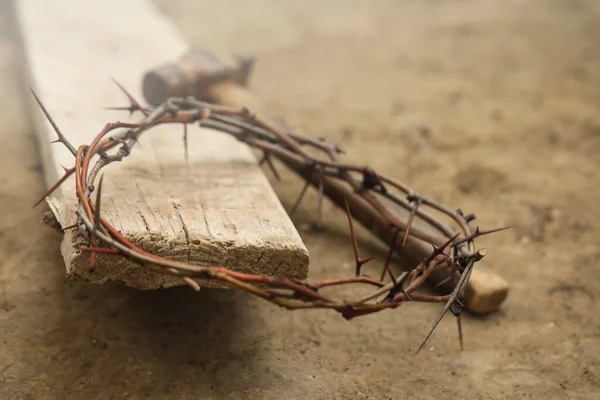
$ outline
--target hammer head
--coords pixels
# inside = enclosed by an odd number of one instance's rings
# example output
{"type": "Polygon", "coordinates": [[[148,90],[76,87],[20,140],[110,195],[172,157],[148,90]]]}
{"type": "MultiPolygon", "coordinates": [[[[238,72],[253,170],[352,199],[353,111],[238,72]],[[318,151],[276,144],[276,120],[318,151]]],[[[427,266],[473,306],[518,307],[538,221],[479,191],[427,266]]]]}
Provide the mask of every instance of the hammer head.
{"type": "Polygon", "coordinates": [[[149,71],[145,74],[142,85],[144,98],[150,105],[158,105],[170,97],[183,97],[192,96],[198,99],[205,99],[208,88],[215,83],[226,82],[231,82],[241,86],[246,86],[255,60],[253,55],[246,53],[236,53],[229,57],[220,58],[209,51],[193,50],[186,53],[176,62],[163,65],[149,71]]]}

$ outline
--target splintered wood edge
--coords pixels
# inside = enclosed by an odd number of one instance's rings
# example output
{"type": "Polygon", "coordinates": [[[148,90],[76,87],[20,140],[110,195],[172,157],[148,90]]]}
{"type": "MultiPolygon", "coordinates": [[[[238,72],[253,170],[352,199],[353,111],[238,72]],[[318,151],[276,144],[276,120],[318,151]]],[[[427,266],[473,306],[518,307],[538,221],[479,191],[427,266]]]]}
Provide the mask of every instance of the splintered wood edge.
{"type": "MultiPolygon", "coordinates": [[[[285,248],[271,246],[239,245],[234,242],[226,243],[219,241],[202,240],[195,247],[197,251],[200,247],[206,255],[206,262],[196,263],[202,265],[214,265],[249,274],[263,274],[296,279],[306,279],[307,275],[308,254],[296,245],[285,248]]],[[[97,259],[97,266],[91,270],[89,266],[89,253],[73,250],[74,237],[72,232],[67,232],[62,245],[62,251],[67,260],[68,269],[67,274],[70,278],[95,283],[114,282],[144,290],[174,287],[182,285],[182,279],[171,276],[157,273],[144,269],[124,258],[100,254],[97,259]]],[[[125,232],[125,236],[137,246],[145,250],[151,248],[163,248],[171,260],[186,261],[187,247],[185,240],[173,240],[156,233],[139,234],[139,232],[131,233],[125,232]]],[[[195,279],[200,286],[209,287],[228,288],[224,282],[195,279]]]]}
{"type": "MultiPolygon", "coordinates": [[[[143,149],[137,149],[120,168],[107,168],[104,189],[103,214],[124,236],[143,249],[170,258],[194,264],[229,268],[241,272],[304,279],[308,276],[309,254],[292,222],[247,146],[226,135],[202,130],[197,137],[190,137],[190,165],[184,168],[183,147],[174,148],[165,127],[157,127],[155,132],[141,138],[143,149]],[[130,189],[136,180],[142,181],[136,197],[132,198],[130,189]],[[213,222],[197,223],[201,212],[208,213],[213,222]],[[182,197],[181,206],[173,207],[171,196],[182,197]],[[185,171],[194,180],[186,181],[185,171]],[[217,221],[222,214],[225,218],[223,222],[217,221]]],[[[142,73],[157,64],[172,61],[188,47],[176,30],[148,0],[94,2],[82,7],[77,0],[57,0],[51,3],[40,0],[20,0],[17,5],[29,83],[40,97],[63,131],[75,146],[90,142],[93,136],[110,116],[102,114],[102,106],[123,104],[123,96],[110,80],[111,75],[118,71],[119,81],[140,99],[142,73]],[[84,38],[91,35],[95,43],[93,56],[84,38]],[[91,54],[88,67],[81,54],[91,54]],[[55,79],[58,72],[61,77],[60,83],[55,79]],[[99,75],[106,76],[100,83],[99,75]],[[54,17],[46,18],[49,11],[54,17]]],[[[109,255],[99,255],[97,268],[89,269],[89,254],[76,249],[73,231],[65,232],[61,248],[69,277],[94,283],[115,282],[145,290],[185,284],[180,279],[149,272],[129,260],[109,255]]],[[[56,137],[31,95],[27,93],[41,153],[48,188],[63,174],[61,165],[72,166],[73,158],[62,145],[49,145],[56,137]]],[[[75,221],[74,185],[72,178],[46,200],[60,225],[67,226],[75,221]]],[[[223,286],[215,282],[198,281],[203,286],[223,286]]]]}

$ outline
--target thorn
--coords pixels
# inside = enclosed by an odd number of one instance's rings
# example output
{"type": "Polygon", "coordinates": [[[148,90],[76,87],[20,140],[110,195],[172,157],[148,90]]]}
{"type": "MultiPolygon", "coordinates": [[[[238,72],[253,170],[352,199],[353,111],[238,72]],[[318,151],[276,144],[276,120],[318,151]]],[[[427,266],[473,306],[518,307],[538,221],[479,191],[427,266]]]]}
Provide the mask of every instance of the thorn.
{"type": "Polygon", "coordinates": [[[409,216],[406,229],[403,240],[402,246],[404,246],[406,243],[414,217],[416,213],[418,208],[421,204],[422,200],[418,197],[415,201],[415,204],[409,216]]]}
{"type": "Polygon", "coordinates": [[[460,234],[461,233],[456,233],[456,234],[447,240],[442,246],[438,247],[432,244],[432,246],[434,250],[433,252],[426,261],[424,265],[427,265],[437,256],[444,253],[446,249],[460,234]]]}
{"type": "Polygon", "coordinates": [[[463,338],[462,328],[461,319],[460,313],[457,317],[457,323],[459,339],[460,347],[461,351],[465,350],[464,349],[463,338]]]}
{"type": "Polygon", "coordinates": [[[344,198],[346,212],[349,224],[349,226],[352,242],[355,259],[356,264],[355,271],[355,276],[361,276],[361,270],[362,266],[373,259],[372,257],[365,259],[361,259],[359,253],[356,235],[355,234],[350,208],[348,202],[346,198],[344,198]]]}
{"type": "Polygon", "coordinates": [[[457,297],[451,305],[449,309],[449,310],[455,317],[459,317],[461,314],[463,308],[464,310],[464,304],[459,300],[458,295],[457,297]]]}
{"type": "Polygon", "coordinates": [[[67,179],[75,172],[75,167],[72,168],[68,170],[66,170],[64,175],[34,204],[32,208],[36,207],[41,203],[49,196],[67,179]]]}
{"type": "Polygon", "coordinates": [[[297,199],[289,213],[290,216],[295,213],[301,202],[310,184],[310,179],[311,178],[307,179],[305,184],[297,199]]]}
{"type": "Polygon", "coordinates": [[[70,225],[66,227],[59,229],[59,232],[64,232],[68,230],[77,228],[79,226],[76,224],[72,224],[74,225],[70,225]]]}
{"type": "Polygon", "coordinates": [[[394,283],[394,287],[397,283],[396,280],[389,266],[393,255],[398,238],[400,231],[400,230],[396,228],[394,232],[393,238],[390,247],[384,266],[384,268],[382,271],[380,280],[383,281],[385,274],[386,270],[390,276],[393,283],[394,283]]]}
{"type": "Polygon", "coordinates": [[[128,111],[129,113],[129,117],[131,117],[136,110],[137,112],[137,108],[133,105],[131,105],[127,107],[105,107],[102,109],[107,110],[124,111],[128,111]]]}
{"type": "Polygon", "coordinates": [[[137,110],[138,110],[144,114],[144,116],[148,116],[149,114],[147,110],[143,108],[123,86],[113,78],[111,78],[113,81],[126,96],[130,102],[131,104],[130,108],[128,109],[134,109],[134,111],[130,111],[130,117],[136,109],[137,110]]]}
{"type": "Polygon", "coordinates": [[[324,186],[324,170],[323,166],[319,166],[319,176],[318,199],[318,217],[317,228],[322,231],[323,223],[322,225],[323,217],[323,208],[324,186]]]}
{"type": "Polygon", "coordinates": [[[317,165],[313,164],[311,165],[310,166],[310,170],[308,171],[305,184],[289,214],[290,216],[296,211],[302,200],[307,190],[310,185],[312,176],[317,165]]]}
{"type": "MultiPolygon", "coordinates": [[[[388,301],[394,298],[398,292],[401,292],[405,297],[408,301],[412,301],[412,298],[408,292],[406,292],[403,286],[407,279],[410,279],[410,274],[406,274],[402,276],[402,277],[399,281],[395,283],[388,294],[383,301],[388,301]]],[[[411,272],[411,273],[415,271],[414,268],[411,272]]]]}
{"type": "Polygon", "coordinates": [[[267,163],[272,171],[272,172],[277,180],[279,181],[281,180],[280,176],[273,163],[270,156],[267,159],[267,163]]]}
{"type": "Polygon", "coordinates": [[[46,108],[30,86],[30,91],[31,91],[35,99],[58,136],[58,139],[51,143],[62,143],[76,158],[77,154],[77,151],[74,146],[70,143],[62,133],[53,119],[46,108]]]}
{"type": "Polygon", "coordinates": [[[417,350],[415,354],[415,356],[417,355],[424,346],[443,317],[447,311],[445,307],[440,314],[439,314],[434,323],[430,329],[427,335],[417,350]]]}
{"type": "Polygon", "coordinates": [[[457,299],[459,294],[462,290],[462,288],[466,283],[475,262],[478,261],[485,256],[485,251],[480,250],[473,254],[469,259],[469,261],[462,274],[458,282],[445,305],[438,315],[436,319],[432,325],[428,333],[415,354],[416,355],[418,354],[433,333],[436,328],[444,316],[447,312],[453,305],[457,299]]]}
{"type": "Polygon", "coordinates": [[[454,277],[450,276],[437,283],[434,287],[434,289],[438,289],[439,288],[445,284],[452,280],[452,278],[454,277]]]}
{"type": "Polygon", "coordinates": [[[184,151],[185,161],[186,165],[189,165],[189,161],[188,142],[188,135],[187,124],[185,123],[183,124],[184,130],[183,135],[184,151]]]}
{"type": "MultiPolygon", "coordinates": [[[[100,230],[101,206],[101,197],[103,178],[104,174],[100,178],[97,189],[96,199],[95,206],[94,224],[93,231],[91,232],[92,238],[92,243],[96,248],[96,232],[100,230]]],[[[96,259],[97,253],[92,251],[90,262],[90,269],[94,269],[96,264],[96,259]]]]}
{"type": "MultiPolygon", "coordinates": [[[[350,230],[350,236],[352,239],[352,247],[354,250],[354,259],[358,265],[360,258],[360,257],[358,253],[358,244],[356,240],[356,236],[354,233],[354,225],[352,222],[352,214],[350,211],[350,205],[348,204],[348,200],[345,196],[344,199],[344,203],[346,206],[346,216],[348,219],[348,223],[350,230]]],[[[356,273],[357,277],[359,275],[358,270],[356,273]]]]}
{"type": "Polygon", "coordinates": [[[453,244],[453,246],[458,246],[462,244],[472,240],[478,237],[498,232],[509,229],[512,229],[512,226],[506,226],[508,227],[503,227],[489,230],[485,231],[480,231],[478,226],[475,232],[469,236],[453,244]]]}
{"type": "Polygon", "coordinates": [[[276,179],[279,181],[281,180],[280,176],[275,167],[270,156],[270,154],[265,151],[264,152],[263,156],[259,163],[260,166],[266,162],[276,179]]]}
{"type": "Polygon", "coordinates": [[[356,275],[357,276],[361,276],[361,272],[362,266],[371,261],[375,258],[374,257],[370,257],[368,258],[359,260],[357,263],[357,266],[356,271],[358,271],[356,275]]]}
{"type": "Polygon", "coordinates": [[[471,213],[473,214],[469,214],[465,216],[464,215],[464,219],[466,223],[469,223],[476,219],[476,218],[475,214],[471,213]]]}
{"type": "Polygon", "coordinates": [[[95,232],[100,230],[100,225],[101,203],[101,196],[103,179],[104,175],[101,175],[99,181],[97,188],[96,200],[95,205],[94,226],[94,232],[95,232]]]}

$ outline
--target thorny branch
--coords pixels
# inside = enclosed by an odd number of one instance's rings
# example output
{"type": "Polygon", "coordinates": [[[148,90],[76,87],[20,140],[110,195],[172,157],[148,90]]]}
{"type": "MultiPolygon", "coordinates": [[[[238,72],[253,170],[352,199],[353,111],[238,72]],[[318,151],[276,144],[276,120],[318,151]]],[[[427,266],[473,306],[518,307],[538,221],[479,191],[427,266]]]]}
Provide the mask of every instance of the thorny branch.
{"type": "Polygon", "coordinates": [[[485,254],[485,249],[475,249],[475,238],[495,231],[472,231],[469,225],[474,216],[450,209],[417,193],[404,183],[364,166],[345,163],[339,160],[342,151],[336,146],[281,129],[243,109],[235,109],[198,101],[193,98],[172,98],[152,109],[143,107],[120,85],[131,105],[117,109],[143,113],[143,117],[139,123],[114,122],[106,124],[91,143],[75,148],[64,136],[39,99],[33,94],[59,137],[57,141],[66,146],[75,156],[75,167],[65,170],[65,175],[42,198],[46,198],[71,175],[75,174],[77,203],[77,224],[63,229],[77,229],[88,245],[82,249],[91,253],[90,267],[95,268],[97,254],[101,253],[124,257],[148,270],[181,278],[196,291],[200,286],[194,279],[217,280],[289,309],[327,308],[335,310],[348,319],[398,307],[406,301],[446,303],[420,349],[448,310],[459,316],[464,289],[473,267],[485,254]],[[143,133],[156,126],[167,123],[183,124],[187,162],[188,124],[195,123],[221,131],[263,153],[261,164],[266,163],[278,179],[273,158],[282,163],[307,181],[291,212],[295,211],[309,186],[314,186],[318,193],[318,228],[322,223],[323,198],[327,197],[347,212],[356,264],[353,276],[319,281],[294,280],[273,276],[242,273],[220,267],[189,264],[157,256],[135,245],[103,218],[101,212],[102,176],[95,187],[99,173],[103,168],[128,156],[143,133]],[[361,267],[372,259],[360,259],[353,223],[354,218],[389,245],[389,253],[379,279],[362,274],[361,267]],[[453,291],[447,295],[435,296],[416,292],[434,272],[443,269],[450,270],[456,283],[453,291]],[[331,297],[322,292],[325,287],[359,284],[375,287],[372,294],[356,299],[342,299],[331,297]],[[416,260],[414,269],[396,276],[389,266],[394,251],[416,260]],[[426,209],[433,210],[449,218],[459,228],[457,232],[426,209]],[[413,226],[413,221],[418,218],[439,234],[435,235],[413,226]],[[405,222],[389,203],[411,212],[405,222]],[[428,258],[415,249],[428,243],[431,249],[428,258]],[[95,190],[95,201],[90,197],[95,190]]]}

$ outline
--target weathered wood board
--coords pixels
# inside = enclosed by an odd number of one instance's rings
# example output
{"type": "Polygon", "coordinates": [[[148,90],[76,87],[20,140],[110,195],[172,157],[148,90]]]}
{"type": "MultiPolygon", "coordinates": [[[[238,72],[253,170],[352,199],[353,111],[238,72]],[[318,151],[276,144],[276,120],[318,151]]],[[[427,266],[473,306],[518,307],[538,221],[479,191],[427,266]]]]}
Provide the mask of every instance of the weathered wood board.
{"type": "MultiPolygon", "coordinates": [[[[203,265],[216,265],[246,272],[272,274],[288,277],[305,278],[308,272],[308,252],[249,148],[225,134],[197,127],[189,127],[189,165],[185,164],[182,127],[164,125],[145,133],[129,158],[106,168],[103,191],[103,216],[136,244],[159,255],[203,265]]],[[[17,5],[29,70],[29,83],[48,109],[63,132],[75,146],[89,143],[107,121],[127,120],[127,114],[103,110],[107,106],[127,105],[127,100],[110,78],[114,78],[141,100],[141,81],[145,70],[180,57],[189,47],[177,31],[148,0],[110,0],[99,2],[71,0],[19,0],[17,5]]],[[[116,282],[140,289],[151,289],[181,285],[181,280],[147,272],[134,264],[109,255],[99,257],[99,265],[91,272],[88,265],[88,255],[73,248],[73,233],[69,230],[64,236],[62,250],[69,277],[94,282],[116,282]]],[[[46,183],[49,188],[63,173],[62,166],[71,167],[74,163],[74,157],[61,144],[49,144],[57,137],[28,92],[43,162],[46,183]]],[[[74,181],[70,179],[47,200],[59,223],[67,227],[75,221],[74,181]]]]}

